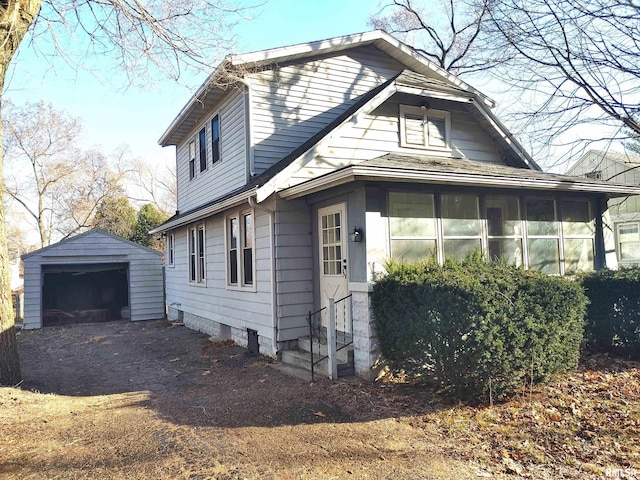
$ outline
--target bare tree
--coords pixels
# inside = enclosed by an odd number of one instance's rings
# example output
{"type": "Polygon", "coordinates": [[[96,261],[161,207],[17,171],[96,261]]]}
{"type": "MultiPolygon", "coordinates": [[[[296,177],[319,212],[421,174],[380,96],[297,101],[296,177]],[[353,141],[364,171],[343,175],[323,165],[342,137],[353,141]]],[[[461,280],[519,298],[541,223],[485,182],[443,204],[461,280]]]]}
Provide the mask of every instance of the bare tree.
{"type": "MultiPolygon", "coordinates": [[[[224,0],[47,0],[5,0],[0,3],[0,92],[3,91],[10,63],[29,30],[35,39],[42,35],[51,34],[52,41],[66,61],[91,65],[91,59],[98,55],[107,55],[129,75],[130,83],[144,82],[160,69],[177,79],[185,67],[209,69],[219,50],[228,47],[230,39],[226,27],[241,10],[235,8],[224,0]],[[67,47],[80,44],[86,47],[81,58],[74,58],[67,47]]],[[[0,384],[17,384],[21,379],[16,343],[11,303],[4,202],[0,201],[0,384]]],[[[0,178],[2,174],[2,162],[0,162],[0,178]]]]}
{"type": "Polygon", "coordinates": [[[152,167],[148,163],[138,159],[134,163],[127,176],[134,189],[129,195],[129,199],[138,203],[151,203],[156,209],[170,216],[176,210],[177,200],[177,186],[175,168],[171,168],[166,165],[159,164],[152,167]]]}
{"type": "Polygon", "coordinates": [[[488,69],[506,60],[503,55],[486,55],[487,51],[482,44],[485,38],[482,34],[485,22],[489,16],[492,0],[442,0],[429,2],[406,0],[394,0],[377,13],[370,16],[369,22],[373,27],[387,31],[413,46],[416,50],[444,69],[459,75],[470,74],[488,69]]]}
{"type": "Polygon", "coordinates": [[[629,134],[640,135],[640,3],[634,0],[531,0],[524,2],[517,0],[496,0],[489,9],[484,32],[488,40],[484,44],[493,46],[493,52],[509,52],[510,61],[491,72],[529,101],[520,105],[524,110],[513,118],[522,130],[536,136],[541,144],[557,141],[562,134],[572,131],[573,135],[566,141],[623,139],[629,134]],[[585,134],[583,129],[586,124],[602,126],[596,134],[585,134]]]}
{"type": "Polygon", "coordinates": [[[76,146],[81,129],[79,121],[43,102],[31,103],[19,108],[10,102],[5,102],[3,125],[5,129],[5,161],[8,168],[5,177],[5,192],[22,207],[36,225],[41,248],[55,241],[66,238],[90,226],[97,207],[104,197],[121,191],[120,183],[125,175],[113,168],[109,161],[101,152],[85,151],[76,146]]]}

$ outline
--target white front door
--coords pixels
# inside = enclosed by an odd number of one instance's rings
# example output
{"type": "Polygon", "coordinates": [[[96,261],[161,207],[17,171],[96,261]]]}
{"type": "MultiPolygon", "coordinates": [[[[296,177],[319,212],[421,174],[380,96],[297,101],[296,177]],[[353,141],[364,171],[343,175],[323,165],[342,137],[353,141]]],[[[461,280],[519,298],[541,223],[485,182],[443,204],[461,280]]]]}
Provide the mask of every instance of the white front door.
{"type": "MultiPolygon", "coordinates": [[[[346,223],[345,204],[339,204],[319,209],[318,214],[319,249],[320,295],[321,307],[325,307],[327,298],[333,298],[337,301],[348,295],[347,230],[346,223]]],[[[336,327],[338,331],[350,333],[350,298],[336,304],[336,327]]],[[[328,313],[323,310],[322,317],[323,326],[327,326],[328,313]]]]}

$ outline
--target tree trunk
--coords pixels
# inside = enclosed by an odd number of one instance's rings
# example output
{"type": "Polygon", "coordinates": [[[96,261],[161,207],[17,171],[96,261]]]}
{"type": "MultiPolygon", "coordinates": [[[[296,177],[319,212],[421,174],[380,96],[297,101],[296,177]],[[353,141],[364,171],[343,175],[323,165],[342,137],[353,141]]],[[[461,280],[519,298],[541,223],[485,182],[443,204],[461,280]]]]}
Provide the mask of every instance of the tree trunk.
{"type": "MultiPolygon", "coordinates": [[[[0,193],[0,385],[17,385],[21,379],[15,331],[15,318],[12,306],[6,224],[6,214],[4,204],[4,189],[0,193]]],[[[11,60],[24,36],[40,10],[42,0],[10,0],[0,3],[0,109],[5,77],[11,60]]],[[[0,119],[0,178],[3,178],[2,171],[2,163],[3,157],[1,137],[1,129],[2,125],[0,119]]]]}

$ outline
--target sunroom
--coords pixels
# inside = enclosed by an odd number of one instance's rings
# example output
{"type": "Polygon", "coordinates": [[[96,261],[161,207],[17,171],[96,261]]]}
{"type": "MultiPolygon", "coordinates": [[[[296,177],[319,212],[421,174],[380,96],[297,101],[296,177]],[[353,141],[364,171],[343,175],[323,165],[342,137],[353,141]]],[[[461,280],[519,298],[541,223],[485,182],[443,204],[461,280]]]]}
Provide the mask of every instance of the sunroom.
{"type": "Polygon", "coordinates": [[[607,198],[639,193],[640,188],[546,173],[535,170],[475,162],[464,159],[388,154],[376,159],[349,166],[278,192],[285,199],[302,199],[312,207],[315,227],[314,241],[318,259],[316,305],[321,309],[326,298],[351,296],[352,326],[356,374],[367,377],[377,355],[369,295],[372,284],[384,273],[385,262],[390,258],[412,261],[434,256],[442,263],[448,255],[460,259],[468,252],[479,248],[488,259],[503,259],[511,264],[553,275],[566,275],[607,267],[616,268],[615,245],[607,208],[607,198]]]}

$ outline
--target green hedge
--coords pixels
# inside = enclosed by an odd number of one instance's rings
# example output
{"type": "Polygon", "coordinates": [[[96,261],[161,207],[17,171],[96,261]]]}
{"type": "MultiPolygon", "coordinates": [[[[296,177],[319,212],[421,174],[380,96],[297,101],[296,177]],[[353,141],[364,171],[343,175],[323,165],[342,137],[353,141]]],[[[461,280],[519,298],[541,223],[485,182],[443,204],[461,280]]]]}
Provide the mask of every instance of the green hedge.
{"type": "Polygon", "coordinates": [[[640,267],[617,270],[602,270],[582,276],[582,283],[590,302],[587,312],[586,325],[586,335],[587,345],[592,349],[612,351],[617,353],[630,354],[635,356],[640,355],[640,267]]]}
{"type": "Polygon", "coordinates": [[[579,348],[583,337],[584,317],[587,301],[580,284],[560,277],[552,277],[536,272],[527,272],[505,264],[485,263],[477,252],[458,263],[450,258],[442,268],[433,260],[412,264],[389,262],[386,267],[388,274],[375,284],[372,298],[379,344],[383,357],[392,371],[401,372],[436,384],[450,391],[459,399],[482,400],[489,398],[490,386],[494,398],[504,397],[529,381],[542,382],[555,373],[568,371],[576,367],[579,357],[579,348]]]}

